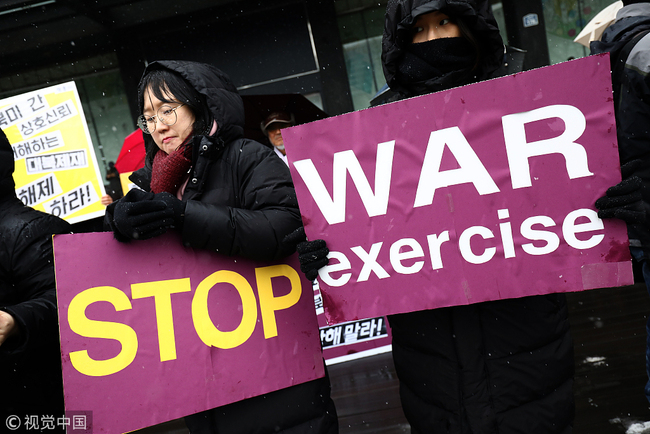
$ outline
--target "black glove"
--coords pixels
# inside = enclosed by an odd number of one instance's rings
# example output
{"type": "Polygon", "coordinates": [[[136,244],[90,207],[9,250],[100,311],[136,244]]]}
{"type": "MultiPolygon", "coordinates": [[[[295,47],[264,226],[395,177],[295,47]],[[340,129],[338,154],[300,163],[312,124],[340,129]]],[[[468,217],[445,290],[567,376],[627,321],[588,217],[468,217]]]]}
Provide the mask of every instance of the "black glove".
{"type": "Polygon", "coordinates": [[[324,240],[320,239],[312,241],[308,241],[303,226],[284,237],[283,244],[292,246],[291,250],[297,250],[299,255],[299,259],[301,271],[305,274],[307,278],[311,281],[315,280],[318,275],[318,270],[329,263],[328,255],[329,251],[324,240]]]}
{"type": "Polygon", "coordinates": [[[643,179],[636,173],[648,170],[643,160],[633,160],[621,166],[622,181],[618,184],[609,188],[606,192],[606,195],[598,199],[595,203],[598,213],[599,218],[618,218],[631,225],[648,225],[650,218],[650,203],[645,199],[647,187],[644,184],[643,179]]]}
{"type": "Polygon", "coordinates": [[[118,216],[122,216],[124,212],[123,208],[129,206],[128,203],[144,200],[151,200],[153,193],[148,193],[142,190],[136,188],[131,190],[123,197],[107,206],[104,218],[104,229],[108,229],[113,232],[115,239],[121,242],[127,242],[133,239],[129,236],[123,235],[118,229],[115,220],[116,209],[118,216]]]}
{"type": "Polygon", "coordinates": [[[113,231],[116,239],[123,242],[132,239],[147,239],[164,234],[170,227],[182,228],[184,219],[185,203],[181,201],[169,193],[162,193],[156,194],[134,189],[121,199],[116,202],[111,210],[107,209],[107,215],[109,210],[113,218],[105,220],[113,231]]]}
{"type": "Polygon", "coordinates": [[[172,209],[173,221],[173,228],[182,229],[184,222],[186,203],[180,200],[175,196],[167,192],[163,192],[154,195],[154,200],[159,200],[165,203],[168,209],[172,209]]]}

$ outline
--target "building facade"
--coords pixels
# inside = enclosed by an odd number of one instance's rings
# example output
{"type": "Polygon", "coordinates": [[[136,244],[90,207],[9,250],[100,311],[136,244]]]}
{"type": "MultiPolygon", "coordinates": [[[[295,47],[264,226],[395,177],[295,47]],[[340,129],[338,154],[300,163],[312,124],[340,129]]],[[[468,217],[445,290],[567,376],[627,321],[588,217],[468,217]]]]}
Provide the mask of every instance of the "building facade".
{"type": "MultiPolygon", "coordinates": [[[[0,99],[55,84],[74,80],[78,88],[103,176],[109,161],[115,161],[125,137],[135,129],[137,85],[145,65],[153,60],[172,59],[196,60],[214,64],[229,74],[242,94],[301,93],[331,116],[367,107],[370,99],[384,83],[380,54],[386,0],[188,0],[181,2],[166,0],[97,0],[89,3],[79,0],[5,0],[0,3],[0,91],[0,99]]],[[[588,55],[588,49],[572,41],[586,23],[612,0],[494,0],[492,6],[506,43],[528,51],[525,68],[529,69],[588,55]]]]}

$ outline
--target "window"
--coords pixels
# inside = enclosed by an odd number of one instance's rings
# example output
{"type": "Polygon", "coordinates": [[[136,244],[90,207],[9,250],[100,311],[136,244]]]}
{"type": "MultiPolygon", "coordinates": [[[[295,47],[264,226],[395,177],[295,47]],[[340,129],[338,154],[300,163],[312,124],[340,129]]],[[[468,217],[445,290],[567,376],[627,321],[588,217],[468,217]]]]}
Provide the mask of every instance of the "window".
{"type": "Polygon", "coordinates": [[[339,32],[341,37],[353,104],[355,110],[367,108],[370,101],[385,83],[381,62],[381,43],[386,5],[386,1],[350,0],[336,0],[335,5],[338,17],[339,32]]]}
{"type": "Polygon", "coordinates": [[[584,26],[600,11],[612,3],[612,0],[542,0],[549,53],[551,64],[562,62],[574,58],[583,57],[589,55],[589,49],[583,45],[573,42],[574,38],[578,35],[584,26]]]}

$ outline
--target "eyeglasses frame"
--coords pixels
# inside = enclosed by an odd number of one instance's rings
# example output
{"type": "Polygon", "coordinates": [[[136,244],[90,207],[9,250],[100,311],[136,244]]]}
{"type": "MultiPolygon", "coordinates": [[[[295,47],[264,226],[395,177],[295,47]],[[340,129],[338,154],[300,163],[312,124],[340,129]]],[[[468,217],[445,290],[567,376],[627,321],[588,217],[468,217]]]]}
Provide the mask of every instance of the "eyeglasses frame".
{"type": "Polygon", "coordinates": [[[158,121],[167,126],[173,126],[178,120],[178,115],[176,112],[177,109],[185,105],[185,103],[181,103],[181,104],[171,109],[174,113],[175,117],[175,121],[170,124],[165,123],[159,118],[158,113],[166,104],[162,106],[156,111],[156,115],[150,117],[149,119],[154,119],[154,130],[149,132],[147,127],[146,131],[142,126],[147,126],[148,119],[143,114],[137,117],[136,122],[139,128],[146,134],[152,135],[151,134],[156,131],[158,121]],[[145,122],[143,123],[140,122],[141,118],[145,122]]]}

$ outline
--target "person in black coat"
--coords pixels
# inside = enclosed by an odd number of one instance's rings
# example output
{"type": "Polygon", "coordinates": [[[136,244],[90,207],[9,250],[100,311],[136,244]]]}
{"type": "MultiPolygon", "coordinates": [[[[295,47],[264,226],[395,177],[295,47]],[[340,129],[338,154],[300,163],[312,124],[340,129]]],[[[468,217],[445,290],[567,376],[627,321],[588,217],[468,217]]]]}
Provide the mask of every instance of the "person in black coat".
{"type": "Polygon", "coordinates": [[[11,426],[25,423],[26,416],[36,416],[39,424],[42,416],[63,417],[64,411],[60,349],[59,342],[52,238],[53,234],[70,232],[70,225],[60,218],[27,207],[16,197],[13,178],[14,164],[13,150],[4,133],[0,130],[0,364],[1,391],[0,396],[0,423],[4,425],[8,417],[18,416],[20,421],[14,420],[11,426]]]}
{"type": "MultiPolygon", "coordinates": [[[[288,168],[269,148],[259,143],[243,138],[244,110],[242,99],[228,76],[213,66],[201,63],[182,61],[160,61],[148,64],[139,87],[138,102],[142,114],[138,119],[138,125],[144,132],[146,152],[145,167],[131,175],[130,179],[142,189],[133,189],[123,198],[107,207],[105,222],[119,241],[153,238],[172,228],[180,232],[184,246],[218,252],[225,255],[265,261],[276,260],[294,252],[281,242],[285,236],[302,225],[295,192],[288,168]]],[[[267,432],[333,434],[338,432],[336,412],[330,396],[329,378],[323,378],[186,417],[186,424],[192,433],[263,433],[267,432]]]]}
{"type": "MultiPolygon", "coordinates": [[[[526,433],[557,434],[571,432],[574,410],[572,387],[574,370],[573,349],[564,293],[487,302],[388,316],[392,331],[392,353],[399,382],[402,406],[413,433],[494,434],[526,433]]],[[[460,86],[514,72],[513,66],[521,65],[517,51],[505,48],[487,0],[388,0],[382,44],[382,63],[389,90],[376,97],[373,103],[397,100],[460,86]]],[[[312,279],[317,275],[316,270],[327,262],[323,240],[298,243],[302,270],[312,279]]]]}
{"type": "MultiPolygon", "coordinates": [[[[608,189],[606,196],[596,201],[599,218],[620,218],[627,223],[631,254],[639,266],[648,290],[650,293],[650,197],[650,130],[647,126],[650,121],[650,61],[650,1],[623,0],[624,7],[618,11],[615,22],[605,29],[599,41],[590,42],[591,54],[610,53],[616,120],[616,128],[619,154],[623,181],[618,185],[608,189]]],[[[647,323],[646,370],[649,379],[645,386],[645,396],[650,402],[650,318],[647,323]]]]}

